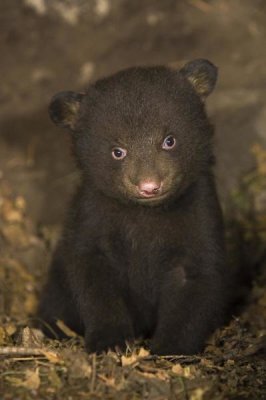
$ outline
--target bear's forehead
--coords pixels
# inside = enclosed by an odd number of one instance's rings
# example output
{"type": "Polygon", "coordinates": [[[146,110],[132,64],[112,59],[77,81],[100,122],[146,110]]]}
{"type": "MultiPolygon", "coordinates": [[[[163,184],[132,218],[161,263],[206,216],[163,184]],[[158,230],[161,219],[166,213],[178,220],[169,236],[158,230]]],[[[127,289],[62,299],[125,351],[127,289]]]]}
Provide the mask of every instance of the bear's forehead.
{"type": "Polygon", "coordinates": [[[134,138],[139,137],[151,140],[156,140],[156,135],[159,138],[173,126],[178,124],[180,130],[185,127],[193,121],[193,114],[201,112],[201,102],[189,84],[181,77],[179,73],[164,67],[148,67],[146,68],[131,68],[104,79],[97,81],[88,92],[83,107],[83,117],[81,123],[88,124],[97,135],[134,138]]]}
{"type": "Polygon", "coordinates": [[[198,97],[193,90],[190,85],[177,71],[173,71],[164,67],[148,67],[146,68],[131,68],[128,70],[122,71],[107,78],[97,81],[93,86],[89,88],[85,100],[85,105],[87,104],[88,112],[95,113],[102,111],[107,115],[111,114],[119,116],[140,116],[144,113],[147,117],[156,113],[160,115],[173,112],[179,109],[182,113],[186,107],[198,106],[199,101],[198,97]]]}
{"type": "Polygon", "coordinates": [[[93,109],[90,108],[89,115],[85,112],[86,116],[85,120],[95,133],[105,136],[108,132],[108,135],[124,136],[129,135],[129,137],[144,136],[151,135],[152,138],[155,135],[160,135],[178,123],[180,129],[189,123],[189,117],[186,118],[187,111],[174,102],[167,100],[163,101],[159,99],[147,99],[147,102],[135,101],[131,98],[127,98],[124,102],[114,102],[111,97],[108,100],[106,97],[104,101],[94,105],[93,109]]]}
{"type": "Polygon", "coordinates": [[[156,103],[171,99],[176,100],[178,97],[180,101],[185,97],[191,95],[193,91],[192,91],[190,86],[182,76],[176,71],[163,67],[135,67],[119,72],[107,78],[97,81],[94,86],[97,92],[105,98],[112,98],[114,104],[120,103],[135,102],[140,104],[138,105],[146,105],[141,103],[143,100],[146,103],[156,103]]]}

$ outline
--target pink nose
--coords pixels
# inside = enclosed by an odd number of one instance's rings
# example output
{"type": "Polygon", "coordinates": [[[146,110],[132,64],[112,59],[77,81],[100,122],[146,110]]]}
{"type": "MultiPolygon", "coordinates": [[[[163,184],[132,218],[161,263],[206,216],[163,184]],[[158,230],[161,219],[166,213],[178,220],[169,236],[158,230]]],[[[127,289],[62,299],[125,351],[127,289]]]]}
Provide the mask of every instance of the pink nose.
{"type": "Polygon", "coordinates": [[[139,192],[142,197],[153,197],[157,195],[161,192],[161,182],[157,182],[152,180],[143,180],[145,181],[141,181],[138,186],[138,190],[139,192]]]}

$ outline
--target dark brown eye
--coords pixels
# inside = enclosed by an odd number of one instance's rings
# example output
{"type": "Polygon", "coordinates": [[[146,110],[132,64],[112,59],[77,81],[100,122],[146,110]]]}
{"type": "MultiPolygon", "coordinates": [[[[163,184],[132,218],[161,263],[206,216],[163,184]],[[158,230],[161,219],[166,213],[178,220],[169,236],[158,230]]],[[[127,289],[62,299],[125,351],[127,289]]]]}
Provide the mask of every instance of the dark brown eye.
{"type": "Polygon", "coordinates": [[[128,152],[124,149],[120,148],[114,148],[112,152],[112,157],[117,160],[121,160],[126,157],[127,153],[128,152]]]}
{"type": "Polygon", "coordinates": [[[166,150],[169,150],[175,147],[176,143],[176,139],[171,135],[170,135],[166,137],[163,142],[162,148],[166,150]]]}

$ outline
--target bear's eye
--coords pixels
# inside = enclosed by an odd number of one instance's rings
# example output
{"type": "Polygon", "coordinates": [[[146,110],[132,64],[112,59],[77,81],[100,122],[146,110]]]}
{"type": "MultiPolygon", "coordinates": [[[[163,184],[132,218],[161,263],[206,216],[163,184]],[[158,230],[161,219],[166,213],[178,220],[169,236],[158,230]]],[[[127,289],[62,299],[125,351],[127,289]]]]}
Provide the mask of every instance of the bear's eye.
{"type": "Polygon", "coordinates": [[[124,149],[120,148],[114,148],[112,152],[112,157],[117,160],[121,160],[126,157],[127,153],[128,152],[124,149]]]}
{"type": "Polygon", "coordinates": [[[169,150],[175,147],[176,143],[176,139],[171,135],[170,135],[166,137],[163,142],[162,147],[163,149],[168,150],[169,150]]]}

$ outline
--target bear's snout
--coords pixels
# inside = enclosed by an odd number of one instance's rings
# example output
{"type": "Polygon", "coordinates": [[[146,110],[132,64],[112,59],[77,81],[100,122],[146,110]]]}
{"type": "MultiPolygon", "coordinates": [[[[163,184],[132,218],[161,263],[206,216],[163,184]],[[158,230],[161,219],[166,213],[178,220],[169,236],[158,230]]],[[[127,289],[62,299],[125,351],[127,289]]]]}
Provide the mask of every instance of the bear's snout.
{"type": "Polygon", "coordinates": [[[150,198],[148,197],[153,197],[157,196],[161,194],[162,186],[162,182],[154,180],[142,180],[144,181],[140,181],[137,187],[139,193],[141,197],[150,198]]]}

